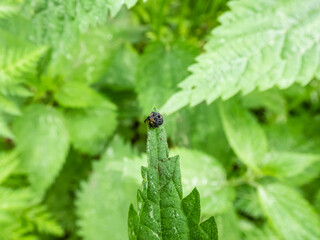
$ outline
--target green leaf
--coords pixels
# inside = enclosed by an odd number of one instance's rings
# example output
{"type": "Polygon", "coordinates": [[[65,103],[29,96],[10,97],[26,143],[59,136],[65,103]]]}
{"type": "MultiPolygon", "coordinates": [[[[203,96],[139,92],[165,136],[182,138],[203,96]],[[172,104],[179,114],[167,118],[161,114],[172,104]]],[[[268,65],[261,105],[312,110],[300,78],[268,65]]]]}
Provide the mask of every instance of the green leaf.
{"type": "MultiPolygon", "coordinates": [[[[167,142],[165,130],[163,124],[157,128],[148,128],[147,150],[148,158],[148,167],[142,167],[142,175],[143,179],[142,186],[142,190],[138,192],[138,216],[131,210],[129,221],[129,236],[133,239],[189,239],[217,239],[217,229],[213,218],[199,226],[200,214],[200,199],[198,191],[194,190],[191,194],[182,200],[182,191],[180,171],[179,156],[169,158],[167,142]],[[135,221],[139,218],[139,230],[136,232],[137,227],[131,224],[135,217],[135,221]]],[[[157,111],[154,107],[153,111],[157,111]]]]}
{"type": "Polygon", "coordinates": [[[231,99],[227,101],[220,104],[220,112],[224,129],[228,140],[232,148],[240,160],[253,170],[258,171],[258,167],[263,157],[266,153],[268,149],[268,144],[267,139],[263,130],[259,125],[255,118],[245,109],[242,107],[236,99],[231,99]]]}
{"type": "Polygon", "coordinates": [[[49,68],[49,75],[54,77],[59,74],[67,81],[87,83],[91,84],[99,80],[99,79],[103,74],[105,70],[105,62],[110,56],[110,52],[118,45],[109,39],[110,34],[114,34],[108,28],[108,26],[102,26],[102,27],[91,29],[85,34],[80,35],[75,43],[74,42],[72,47],[65,50],[64,54],[58,55],[56,59],[52,59],[52,63],[49,68]]]}
{"type": "Polygon", "coordinates": [[[252,92],[249,94],[244,96],[242,100],[242,103],[245,108],[256,109],[263,108],[270,111],[272,113],[277,115],[277,120],[282,120],[282,121],[286,119],[286,100],[284,97],[282,92],[274,88],[267,91],[265,91],[261,92],[257,90],[252,92]]]}
{"type": "MultiPolygon", "coordinates": [[[[313,133],[320,131],[318,129],[319,123],[317,119],[309,116],[302,115],[302,116],[291,117],[284,123],[278,123],[264,126],[265,131],[268,137],[268,140],[271,152],[280,152],[287,153],[289,152],[303,154],[306,156],[319,155],[319,149],[320,139],[318,135],[313,133]]],[[[305,166],[304,170],[291,177],[280,178],[284,183],[294,186],[298,186],[303,185],[311,181],[319,176],[320,169],[320,165],[318,161],[310,164],[310,160],[305,163],[306,162],[302,161],[298,163],[302,165],[300,166],[305,166]]],[[[281,165],[281,161],[273,164],[281,165]]],[[[300,170],[298,168],[293,171],[296,172],[300,170]]],[[[292,163],[300,161],[298,159],[292,163]]],[[[284,165],[279,168],[283,168],[285,164],[284,165]]]]}
{"type": "Polygon", "coordinates": [[[92,161],[85,155],[78,152],[71,148],[63,168],[60,172],[54,183],[48,190],[44,199],[44,203],[48,208],[54,217],[64,229],[68,233],[74,232],[77,228],[76,223],[77,225],[76,209],[75,207],[76,193],[79,189],[79,182],[85,179],[87,179],[92,169],[92,161]]]}
{"type": "Polygon", "coordinates": [[[117,125],[116,113],[113,109],[109,107],[112,103],[105,100],[108,104],[107,106],[100,106],[83,109],[70,110],[66,111],[65,115],[67,127],[70,135],[71,142],[76,149],[84,153],[94,155],[100,153],[103,149],[108,139],[114,131],[117,125]]]}
{"type": "Polygon", "coordinates": [[[320,188],[315,194],[313,204],[318,213],[319,216],[320,212],[320,188]]]}
{"type": "Polygon", "coordinates": [[[2,137],[7,138],[14,139],[14,136],[4,116],[0,113],[0,137],[2,137]]]}
{"type": "Polygon", "coordinates": [[[0,152],[0,184],[5,180],[6,180],[9,175],[15,170],[19,163],[18,159],[17,158],[16,153],[12,152],[9,153],[5,152],[0,152]]]}
{"type": "Polygon", "coordinates": [[[70,81],[64,83],[63,86],[56,91],[54,97],[57,102],[61,105],[65,107],[74,108],[80,108],[93,107],[103,105],[111,108],[109,109],[115,109],[115,106],[110,102],[106,100],[97,92],[88,86],[84,83],[70,81]]]}
{"type": "Polygon", "coordinates": [[[306,239],[315,240],[320,238],[320,221],[314,210],[304,198],[292,189],[286,186],[276,183],[258,186],[259,198],[265,212],[275,229],[284,239],[293,240],[297,240],[306,239]]]}
{"type": "Polygon", "coordinates": [[[308,153],[319,154],[320,152],[318,147],[320,143],[320,138],[315,132],[319,131],[319,121],[316,117],[312,117],[308,114],[309,115],[305,115],[290,117],[286,122],[282,123],[276,123],[267,125],[263,125],[266,134],[268,138],[268,141],[271,151],[282,152],[291,152],[308,153]]]}
{"type": "Polygon", "coordinates": [[[246,185],[241,185],[237,187],[237,198],[234,204],[234,205],[237,210],[255,218],[264,218],[264,213],[261,206],[258,198],[258,194],[256,189],[250,186],[246,185]]]}
{"type": "Polygon", "coordinates": [[[129,208],[128,221],[128,229],[129,240],[137,240],[137,236],[139,231],[139,217],[132,204],[131,204],[129,208]]]}
{"type": "Polygon", "coordinates": [[[40,206],[34,207],[27,211],[25,215],[25,217],[27,220],[35,225],[38,232],[42,233],[51,234],[57,236],[63,236],[63,229],[58,224],[52,217],[45,206],[41,205],[40,206]]]}
{"type": "MultiPolygon", "coordinates": [[[[228,168],[231,161],[234,156],[224,132],[221,119],[219,112],[218,102],[215,102],[208,107],[206,104],[200,104],[191,111],[184,109],[171,115],[166,117],[166,127],[168,135],[174,146],[182,146],[203,151],[204,152],[215,157],[221,163],[227,168],[228,168]],[[214,147],[209,143],[214,142],[214,147]],[[219,142],[215,140],[219,138],[219,142]]],[[[197,188],[200,192],[201,196],[203,196],[201,189],[197,188]]]]}
{"type": "Polygon", "coordinates": [[[38,66],[39,62],[43,56],[47,53],[48,49],[47,47],[28,47],[24,48],[20,46],[14,49],[0,48],[0,86],[6,86],[7,83],[14,82],[18,83],[21,82],[25,82],[25,80],[31,81],[37,77],[38,70],[38,66]]]}
{"type": "Polygon", "coordinates": [[[104,62],[105,71],[101,78],[96,85],[102,87],[111,88],[115,90],[119,90],[132,89],[136,82],[136,77],[137,63],[139,60],[139,56],[135,50],[131,45],[127,44],[121,44],[117,47],[116,47],[110,51],[110,55],[105,64],[104,62]]]}
{"type": "Polygon", "coordinates": [[[139,185],[141,178],[139,171],[142,161],[137,156],[135,150],[129,144],[125,144],[119,137],[115,137],[113,141],[99,161],[94,163],[92,173],[87,182],[82,182],[81,191],[78,195],[78,199],[76,203],[77,209],[77,214],[79,218],[80,234],[85,240],[93,240],[110,239],[119,240],[126,239],[128,235],[127,227],[128,207],[130,203],[135,200],[135,190],[139,185]]]}
{"type": "Polygon", "coordinates": [[[314,154],[301,153],[289,152],[274,152],[274,151],[266,154],[263,159],[261,165],[262,170],[265,174],[277,177],[281,179],[295,176],[305,171],[309,167],[313,164],[320,161],[320,155],[314,154]]]}
{"type": "Polygon", "coordinates": [[[201,195],[201,208],[203,213],[207,215],[223,213],[229,208],[232,208],[234,193],[233,189],[229,187],[226,178],[226,172],[219,162],[214,158],[199,151],[180,148],[176,148],[171,152],[180,156],[183,161],[181,161],[181,172],[183,173],[182,180],[183,188],[186,193],[190,193],[196,186],[201,195]]]}
{"type": "Polygon", "coordinates": [[[222,214],[216,216],[216,219],[219,231],[219,239],[222,240],[238,240],[242,239],[241,236],[239,228],[239,223],[237,215],[234,209],[228,209],[228,211],[222,214]]]}
{"type": "Polygon", "coordinates": [[[5,3],[1,2],[0,5],[0,18],[4,18],[10,16],[14,14],[18,11],[18,7],[13,4],[5,3]]]}
{"type": "Polygon", "coordinates": [[[196,188],[191,192],[191,193],[182,200],[182,208],[187,218],[189,230],[189,238],[192,239],[212,239],[217,240],[218,238],[218,232],[216,223],[214,219],[214,217],[212,217],[203,222],[202,222],[199,227],[200,215],[200,197],[199,193],[196,188]]]}
{"type": "Polygon", "coordinates": [[[15,103],[15,102],[6,98],[0,94],[0,112],[3,112],[14,115],[20,115],[21,113],[20,109],[19,108],[15,103]]]}
{"type": "Polygon", "coordinates": [[[227,99],[239,92],[246,94],[257,88],[264,90],[277,86],[281,88],[287,88],[295,82],[305,85],[314,77],[319,66],[320,47],[319,29],[318,24],[320,20],[320,4],[318,0],[297,1],[279,0],[264,0],[258,1],[247,0],[243,1],[234,1],[230,3],[230,11],[220,17],[221,25],[212,31],[212,35],[205,47],[205,52],[197,58],[198,63],[190,67],[192,75],[179,84],[181,90],[172,96],[161,110],[166,113],[171,113],[186,105],[194,106],[205,100],[208,104],[220,97],[227,99]]]}
{"type": "Polygon", "coordinates": [[[115,129],[117,124],[116,106],[93,89],[89,88],[86,84],[77,82],[67,82],[55,93],[55,98],[62,106],[73,108],[65,111],[66,121],[72,143],[76,149],[82,152],[94,155],[100,153],[109,138],[115,129]]]}
{"type": "Polygon", "coordinates": [[[244,239],[247,240],[257,240],[255,239],[264,240],[280,240],[283,239],[279,237],[269,225],[270,224],[265,224],[262,226],[257,226],[249,221],[245,220],[241,220],[240,224],[241,228],[242,231],[245,237],[244,239]]]}
{"type": "Polygon", "coordinates": [[[24,109],[22,117],[16,119],[13,127],[16,138],[16,144],[21,157],[21,168],[29,174],[29,178],[33,189],[41,195],[51,184],[63,165],[69,148],[69,138],[67,130],[65,126],[64,120],[59,112],[51,107],[38,104],[36,105],[31,105],[24,109]]]}
{"type": "Polygon", "coordinates": [[[96,28],[92,28],[87,32],[78,36],[75,42],[72,42],[72,46],[65,49],[62,54],[53,54],[58,56],[53,58],[49,68],[49,75],[53,78],[58,74],[68,81],[72,81],[83,82],[91,84],[97,83],[98,85],[105,86],[105,84],[114,88],[118,88],[129,87],[132,83],[131,81],[135,79],[135,71],[137,67],[137,53],[130,43],[133,44],[144,37],[144,27],[140,25],[135,16],[127,10],[123,9],[114,19],[109,19],[107,24],[96,28]],[[119,72],[113,72],[117,69],[119,72]]]}
{"type": "Polygon", "coordinates": [[[12,189],[0,186],[0,212],[16,211],[20,211],[32,205],[32,203],[34,200],[32,192],[28,189],[12,189]]]}
{"type": "Polygon", "coordinates": [[[66,41],[74,40],[79,33],[87,31],[90,26],[96,26],[105,23],[109,15],[115,16],[123,5],[131,7],[135,4],[137,0],[126,0],[120,1],[108,0],[104,1],[96,0],[86,0],[80,2],[76,0],[64,1],[58,2],[42,0],[28,0],[24,2],[24,13],[32,22],[34,26],[34,31],[33,36],[37,42],[55,44],[57,47],[62,39],[66,41]],[[46,24],[50,21],[50,25],[46,24]]]}
{"type": "Polygon", "coordinates": [[[136,90],[138,94],[138,99],[144,113],[149,112],[150,109],[154,104],[159,105],[163,105],[167,99],[177,90],[176,84],[188,75],[187,67],[193,62],[197,52],[196,48],[186,43],[178,42],[171,46],[167,46],[159,42],[153,42],[147,46],[138,64],[136,79],[136,90]]]}

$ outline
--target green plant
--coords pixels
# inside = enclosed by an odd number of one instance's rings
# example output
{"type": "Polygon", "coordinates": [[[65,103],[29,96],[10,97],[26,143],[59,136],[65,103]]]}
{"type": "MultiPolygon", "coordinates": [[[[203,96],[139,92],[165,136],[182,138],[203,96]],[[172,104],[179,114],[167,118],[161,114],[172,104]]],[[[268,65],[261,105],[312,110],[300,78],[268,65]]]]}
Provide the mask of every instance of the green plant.
{"type": "Polygon", "coordinates": [[[0,240],[42,239],[79,240],[128,239],[128,207],[130,203],[136,204],[135,194],[141,182],[140,166],[147,166],[145,148],[147,131],[143,121],[154,104],[159,106],[164,118],[170,156],[180,155],[181,182],[185,195],[195,196],[194,187],[199,191],[202,216],[203,220],[215,215],[220,240],[266,240],[319,239],[320,190],[319,114],[320,110],[319,59],[319,39],[320,4],[318,0],[211,0],[127,0],[123,1],[109,0],[0,0],[0,240]]]}
{"type": "Polygon", "coordinates": [[[280,88],[286,88],[297,82],[304,85],[311,81],[316,74],[319,78],[319,64],[318,60],[319,52],[319,29],[317,25],[320,19],[319,8],[319,2],[315,0],[302,1],[289,0],[271,1],[267,0],[256,3],[252,0],[246,0],[241,2],[235,1],[230,4],[231,11],[220,18],[221,25],[214,30],[210,39],[205,48],[206,52],[198,57],[198,63],[190,67],[192,74],[178,85],[183,89],[175,94],[162,109],[170,113],[188,104],[194,106],[205,100],[209,104],[220,97],[227,99],[239,92],[247,94],[258,88],[261,92],[276,86],[280,88]]]}
{"type": "MultiPolygon", "coordinates": [[[[164,125],[154,128],[148,127],[147,151],[148,161],[148,167],[142,167],[141,171],[143,179],[142,190],[138,192],[138,214],[134,209],[132,205],[130,207],[128,220],[129,228],[129,239],[175,239],[179,238],[184,239],[218,239],[218,233],[215,221],[213,217],[199,224],[200,218],[200,198],[199,193],[196,188],[187,196],[183,198],[181,181],[179,156],[169,157],[169,152],[167,144],[167,140],[164,125]]],[[[154,107],[153,111],[158,112],[154,107]]]]}

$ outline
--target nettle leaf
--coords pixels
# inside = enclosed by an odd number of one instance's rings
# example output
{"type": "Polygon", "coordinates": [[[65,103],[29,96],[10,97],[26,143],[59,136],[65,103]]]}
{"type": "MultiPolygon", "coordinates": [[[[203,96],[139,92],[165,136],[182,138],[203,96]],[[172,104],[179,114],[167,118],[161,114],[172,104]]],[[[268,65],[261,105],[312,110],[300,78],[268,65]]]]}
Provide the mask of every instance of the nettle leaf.
{"type": "Polygon", "coordinates": [[[47,53],[48,49],[47,47],[29,47],[21,48],[16,46],[16,49],[10,48],[0,48],[0,87],[5,86],[13,82],[18,83],[20,82],[31,81],[36,78],[38,71],[38,66],[39,62],[43,56],[47,53]]]}
{"type": "Polygon", "coordinates": [[[295,176],[301,173],[316,162],[320,162],[320,155],[314,154],[301,153],[289,152],[273,152],[273,151],[266,154],[263,159],[261,163],[261,168],[264,173],[268,175],[274,176],[280,178],[286,178],[295,176]]]}
{"type": "Polygon", "coordinates": [[[19,163],[19,161],[17,157],[15,152],[0,152],[0,184],[5,180],[6,180],[9,175],[15,170],[19,163]]]}
{"type": "Polygon", "coordinates": [[[319,215],[320,213],[320,189],[315,193],[314,197],[313,204],[319,215]]]}
{"type": "Polygon", "coordinates": [[[1,115],[1,112],[0,114],[0,137],[8,138],[10,139],[14,139],[14,136],[9,126],[7,121],[6,121],[5,117],[1,115]]]}
{"type": "Polygon", "coordinates": [[[79,1],[75,0],[65,1],[29,0],[24,2],[24,14],[31,20],[35,27],[32,36],[33,39],[39,42],[48,42],[58,46],[60,39],[68,40],[72,39],[80,33],[78,32],[84,32],[91,26],[96,26],[105,23],[109,15],[115,16],[123,5],[131,7],[135,4],[137,0],[126,0],[120,1],[108,0],[104,1],[98,0],[91,0],[79,1]],[[46,24],[50,21],[50,25],[46,24]]]}
{"type": "Polygon", "coordinates": [[[131,89],[134,87],[136,80],[136,71],[138,67],[137,63],[139,60],[139,56],[135,49],[131,45],[127,44],[121,44],[110,51],[110,55],[106,62],[103,66],[105,71],[101,78],[97,84],[100,88],[103,87],[111,88],[115,90],[122,90],[131,89]]]}
{"type": "Polygon", "coordinates": [[[16,5],[7,3],[5,2],[1,2],[0,5],[0,18],[4,18],[10,16],[14,14],[18,11],[18,7],[16,5]]]}
{"type": "Polygon", "coordinates": [[[283,94],[280,90],[273,88],[271,89],[263,92],[257,91],[259,90],[254,91],[247,95],[243,96],[242,100],[242,104],[245,108],[256,109],[263,108],[277,115],[277,119],[282,120],[282,121],[286,119],[286,104],[287,106],[286,100],[283,94]]]}
{"type": "Polygon", "coordinates": [[[219,239],[224,240],[238,240],[242,239],[239,227],[239,221],[236,213],[234,209],[233,208],[229,209],[225,212],[225,213],[217,215],[216,218],[217,223],[219,231],[219,239]]]}
{"type": "MultiPolygon", "coordinates": [[[[318,135],[313,134],[318,131],[318,127],[319,125],[317,119],[304,116],[297,117],[291,117],[284,123],[280,123],[263,126],[267,135],[270,148],[270,152],[299,154],[303,158],[307,157],[309,160],[305,162],[297,159],[293,160],[288,166],[298,164],[303,168],[297,168],[293,170],[294,175],[287,177],[282,176],[281,180],[286,182],[287,184],[297,186],[303,185],[318,177],[320,172],[320,166],[319,161],[312,161],[320,153],[318,148],[320,141],[318,135]]],[[[275,162],[275,158],[272,164],[280,165],[279,167],[286,172],[285,165],[280,162],[275,162]]],[[[273,173],[276,173],[276,170],[272,170],[273,173]]],[[[291,160],[287,158],[287,162],[290,161],[291,160]]],[[[277,160],[281,162],[281,159],[277,160]]]]}
{"type": "Polygon", "coordinates": [[[68,154],[68,156],[62,170],[60,172],[54,183],[48,190],[44,199],[44,203],[52,213],[53,216],[61,225],[67,232],[73,232],[77,229],[76,225],[75,200],[75,193],[79,188],[79,183],[82,179],[86,179],[91,171],[91,165],[92,161],[85,155],[78,152],[71,148],[68,154]]]}
{"type": "MultiPolygon", "coordinates": [[[[227,168],[232,159],[233,155],[224,132],[221,119],[219,112],[218,101],[208,106],[205,104],[200,104],[191,111],[184,109],[171,115],[166,117],[166,128],[168,136],[174,145],[178,146],[182,146],[194,149],[200,150],[213,156],[227,168]],[[214,141],[214,147],[209,143],[214,141]],[[215,140],[219,138],[219,142],[215,140]]],[[[203,195],[200,190],[201,197],[203,195]]]]}
{"type": "Polygon", "coordinates": [[[184,191],[188,194],[196,187],[201,195],[201,208],[203,213],[207,215],[223,213],[232,206],[234,198],[234,191],[228,184],[226,178],[226,172],[219,162],[214,158],[199,151],[180,148],[172,150],[172,153],[180,156],[182,160],[181,159],[182,182],[184,191]]]}
{"type": "Polygon", "coordinates": [[[92,154],[92,155],[100,153],[107,141],[117,126],[117,121],[116,106],[110,101],[88,86],[84,83],[76,82],[66,82],[55,94],[55,98],[60,105],[74,109],[67,109],[65,112],[66,121],[72,143],[76,149],[84,153],[92,154]]]}
{"type": "Polygon", "coordinates": [[[24,109],[23,115],[15,120],[13,128],[16,139],[16,143],[21,159],[21,168],[29,174],[29,178],[33,189],[41,195],[51,184],[63,165],[69,148],[69,138],[67,129],[63,118],[59,112],[51,107],[39,104],[31,105],[24,109]]]}
{"type": "Polygon", "coordinates": [[[192,75],[179,84],[182,90],[173,95],[161,110],[169,114],[186,105],[194,106],[205,100],[208,104],[220,97],[227,99],[240,91],[246,94],[257,88],[265,90],[275,86],[286,88],[294,83],[307,84],[315,75],[319,68],[320,44],[320,29],[318,25],[320,18],[320,2],[316,0],[297,1],[279,0],[247,0],[243,1],[234,1],[230,3],[231,11],[224,14],[220,19],[221,25],[212,31],[212,36],[205,48],[205,53],[197,58],[198,63],[190,67],[192,75]]]}
{"type": "Polygon", "coordinates": [[[279,240],[283,239],[279,237],[269,225],[270,224],[264,224],[263,226],[259,226],[259,227],[249,221],[245,220],[241,220],[240,224],[244,237],[245,240],[257,240],[255,239],[264,240],[279,240]]]}
{"type": "Polygon", "coordinates": [[[66,122],[70,137],[71,142],[76,149],[84,153],[94,155],[100,153],[103,149],[109,138],[112,134],[116,128],[117,124],[117,115],[115,111],[107,106],[97,106],[97,107],[75,110],[67,110],[65,113],[66,122]]]}
{"type": "Polygon", "coordinates": [[[26,211],[25,218],[36,226],[37,231],[41,233],[50,234],[57,236],[62,237],[64,232],[60,225],[53,219],[50,213],[45,206],[41,205],[34,207],[26,211]]]}
{"type": "Polygon", "coordinates": [[[27,188],[23,189],[12,189],[0,186],[0,212],[9,212],[20,211],[27,208],[31,206],[34,199],[32,193],[29,188],[28,190],[27,188]]]}
{"type": "Polygon", "coordinates": [[[14,101],[5,97],[1,94],[0,95],[0,113],[2,112],[7,113],[13,115],[21,115],[21,112],[19,108],[14,101]]]}
{"type": "Polygon", "coordinates": [[[167,46],[159,42],[153,42],[147,46],[143,54],[140,59],[137,70],[136,79],[136,90],[138,94],[138,99],[143,112],[148,112],[154,104],[159,105],[164,104],[167,98],[169,98],[177,89],[175,85],[188,75],[187,66],[193,63],[197,53],[198,53],[197,49],[191,45],[182,42],[178,42],[171,46],[167,46]]]}
{"type": "Polygon", "coordinates": [[[320,143],[320,139],[318,135],[313,133],[319,131],[319,120],[316,118],[312,118],[308,115],[301,115],[303,116],[291,117],[284,123],[277,123],[266,125],[262,125],[267,135],[270,148],[272,151],[281,152],[291,152],[293,148],[295,152],[308,153],[319,154],[320,152],[318,147],[320,143]]]}
{"type": "Polygon", "coordinates": [[[137,67],[137,53],[130,43],[134,44],[144,39],[145,28],[138,22],[134,14],[130,11],[124,9],[114,18],[108,20],[108,23],[96,28],[91,28],[85,33],[77,37],[76,41],[72,42],[72,46],[65,49],[62,54],[57,55],[57,57],[52,59],[52,63],[49,67],[49,75],[53,77],[58,73],[66,80],[85,82],[92,84],[96,83],[99,85],[124,89],[122,88],[132,87],[132,82],[135,78],[135,71],[137,67]]]}
{"type": "Polygon", "coordinates": [[[111,108],[111,109],[115,109],[115,107],[112,103],[107,101],[97,92],[93,89],[87,86],[87,84],[79,82],[70,81],[64,83],[55,93],[54,97],[57,102],[61,105],[65,107],[72,108],[79,108],[94,107],[98,105],[105,105],[111,108]]]}
{"type": "Polygon", "coordinates": [[[241,185],[237,187],[237,195],[236,193],[237,198],[234,204],[234,205],[237,210],[255,218],[259,218],[264,217],[264,213],[259,202],[257,190],[254,188],[248,185],[241,185]]]}
{"type": "Polygon", "coordinates": [[[80,235],[86,240],[93,240],[110,239],[121,240],[127,238],[127,219],[128,215],[127,208],[130,203],[135,200],[135,190],[139,185],[141,178],[139,171],[142,161],[137,155],[136,151],[129,144],[125,144],[119,137],[116,136],[99,161],[94,163],[92,173],[87,182],[83,182],[81,186],[81,190],[78,195],[77,206],[77,214],[79,217],[80,235]]]}
{"type": "Polygon", "coordinates": [[[263,185],[258,187],[259,198],[266,215],[268,217],[276,231],[285,239],[291,240],[312,239],[316,240],[320,238],[320,221],[314,210],[306,200],[294,190],[286,186],[276,183],[263,185]]]}
{"type": "Polygon", "coordinates": [[[147,148],[148,160],[148,167],[142,167],[141,171],[143,179],[142,190],[138,190],[138,211],[137,213],[131,205],[129,212],[129,218],[128,222],[129,228],[129,239],[217,239],[218,237],[216,224],[213,216],[199,225],[200,215],[200,199],[198,191],[195,188],[186,198],[182,199],[182,191],[180,171],[179,156],[169,157],[165,130],[163,124],[157,128],[148,128],[147,148]]]}
{"type": "Polygon", "coordinates": [[[225,102],[221,102],[220,107],[220,112],[224,129],[228,140],[232,148],[237,155],[240,160],[247,165],[254,171],[259,171],[258,167],[263,157],[268,151],[268,144],[267,139],[263,130],[259,125],[255,118],[245,109],[241,105],[236,99],[231,99],[225,102]]]}

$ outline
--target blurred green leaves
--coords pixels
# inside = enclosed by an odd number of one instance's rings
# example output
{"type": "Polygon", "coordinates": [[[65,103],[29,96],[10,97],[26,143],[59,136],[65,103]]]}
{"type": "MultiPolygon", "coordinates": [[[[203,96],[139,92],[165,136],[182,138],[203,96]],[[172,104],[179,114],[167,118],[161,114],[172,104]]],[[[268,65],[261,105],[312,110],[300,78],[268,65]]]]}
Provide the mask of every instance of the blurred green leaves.
{"type": "Polygon", "coordinates": [[[210,156],[198,151],[180,148],[172,150],[173,154],[179,155],[181,159],[182,183],[184,191],[186,195],[192,191],[196,186],[201,196],[201,208],[204,215],[210,215],[224,212],[228,209],[231,208],[234,196],[234,192],[232,188],[228,186],[226,178],[226,173],[223,167],[217,160],[210,156]],[[198,175],[200,171],[201,175],[198,175]]]}
{"type": "Polygon", "coordinates": [[[17,148],[21,156],[21,168],[28,173],[31,184],[36,193],[42,196],[46,189],[50,186],[61,169],[64,163],[69,147],[69,135],[62,115],[55,109],[51,107],[39,104],[37,105],[32,105],[25,108],[21,117],[17,118],[14,124],[14,133],[16,137],[17,148]]]}
{"type": "Polygon", "coordinates": [[[262,158],[266,153],[268,149],[267,139],[262,129],[257,122],[255,118],[238,103],[236,98],[231,100],[227,101],[220,105],[220,111],[222,119],[223,126],[230,145],[241,161],[242,161],[247,165],[254,171],[258,171],[257,167],[260,163],[262,158]]]}
{"type": "Polygon", "coordinates": [[[91,155],[97,154],[102,151],[107,139],[113,132],[117,124],[116,117],[116,107],[112,102],[105,98],[94,90],[88,87],[85,83],[73,82],[65,82],[59,90],[57,90],[54,97],[59,104],[67,108],[71,108],[65,111],[66,124],[69,131],[71,141],[75,148],[84,153],[93,154],[91,155]]]}
{"type": "Polygon", "coordinates": [[[117,124],[116,119],[116,115],[115,111],[106,106],[102,106],[81,110],[69,110],[65,113],[67,126],[70,134],[71,141],[75,148],[84,153],[90,154],[94,155],[100,153],[103,149],[108,139],[111,135],[115,129],[117,124]]]}
{"type": "Polygon", "coordinates": [[[259,192],[259,198],[266,214],[277,231],[281,234],[284,239],[318,239],[320,236],[320,222],[318,217],[307,201],[300,196],[297,192],[281,184],[266,184],[268,185],[259,186],[258,190],[259,192]]]}
{"type": "Polygon", "coordinates": [[[77,208],[77,212],[79,219],[80,233],[85,239],[92,240],[97,240],[105,238],[120,239],[126,239],[128,235],[127,225],[128,209],[129,204],[135,200],[136,193],[136,189],[139,185],[140,179],[140,167],[143,163],[141,159],[136,155],[136,151],[126,144],[119,137],[115,137],[99,161],[94,163],[93,172],[88,181],[82,183],[81,190],[78,195],[77,208]]]}
{"type": "MultiPolygon", "coordinates": [[[[145,147],[147,131],[143,121],[154,105],[163,106],[164,126],[167,130],[169,151],[181,156],[181,180],[187,198],[179,208],[191,214],[186,221],[195,237],[199,229],[197,223],[215,214],[220,240],[287,239],[318,239],[320,164],[319,157],[320,105],[319,28],[319,2],[315,0],[302,1],[290,0],[233,1],[227,4],[226,0],[113,1],[87,0],[82,1],[38,0],[17,1],[1,0],[0,8],[0,239],[35,240],[60,239],[127,239],[128,203],[135,203],[135,191],[140,181],[140,165],[146,165],[145,147]],[[199,217],[199,200],[204,214],[199,217]],[[193,106],[177,111],[185,105],[193,106]]],[[[131,208],[131,234],[138,231],[139,215],[131,208]]]]}
{"type": "Polygon", "coordinates": [[[51,234],[57,236],[62,236],[64,231],[57,222],[53,219],[51,214],[48,211],[45,206],[39,204],[39,199],[35,197],[34,191],[20,183],[18,187],[14,188],[9,185],[10,179],[17,170],[20,161],[15,152],[1,152],[0,155],[0,229],[1,227],[0,236],[1,239],[5,239],[9,236],[13,238],[20,239],[37,238],[38,233],[51,234]]]}
{"type": "Polygon", "coordinates": [[[96,106],[105,105],[111,108],[111,107],[116,108],[111,104],[109,104],[109,102],[104,100],[102,96],[97,93],[97,92],[90,88],[84,83],[72,82],[65,82],[61,88],[56,91],[54,96],[56,101],[61,105],[68,108],[87,108],[96,106]]]}
{"type": "Polygon", "coordinates": [[[30,19],[33,25],[35,25],[32,37],[35,41],[42,43],[49,43],[58,47],[60,47],[67,43],[67,41],[74,41],[80,32],[86,32],[90,26],[96,26],[105,23],[109,15],[115,16],[122,6],[124,4],[131,8],[136,2],[136,0],[127,0],[119,2],[110,0],[106,1],[92,0],[85,0],[80,2],[73,0],[65,2],[65,1],[26,0],[23,4],[23,12],[26,18],[30,19]],[[50,25],[46,24],[50,21],[50,25]]]}
{"type": "Polygon", "coordinates": [[[295,176],[305,171],[309,167],[313,164],[320,161],[320,155],[312,154],[299,153],[289,152],[270,152],[266,154],[262,161],[262,171],[273,176],[277,177],[281,179],[295,176]]]}

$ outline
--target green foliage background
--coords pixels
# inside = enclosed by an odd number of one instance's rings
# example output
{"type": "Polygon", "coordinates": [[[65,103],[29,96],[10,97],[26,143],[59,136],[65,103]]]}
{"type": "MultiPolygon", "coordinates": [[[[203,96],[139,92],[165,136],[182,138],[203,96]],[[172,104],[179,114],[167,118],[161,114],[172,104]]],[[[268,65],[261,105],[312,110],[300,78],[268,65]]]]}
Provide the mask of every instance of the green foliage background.
{"type": "Polygon", "coordinates": [[[202,220],[215,215],[221,240],[254,239],[283,240],[320,239],[320,136],[320,97],[320,1],[316,0],[211,0],[157,0],[115,0],[0,0],[0,240],[63,239],[75,240],[128,239],[127,222],[129,204],[136,202],[136,192],[141,182],[140,167],[146,164],[146,127],[142,122],[156,103],[164,117],[171,155],[179,154],[184,194],[186,197],[196,186],[201,196],[202,220]]]}

